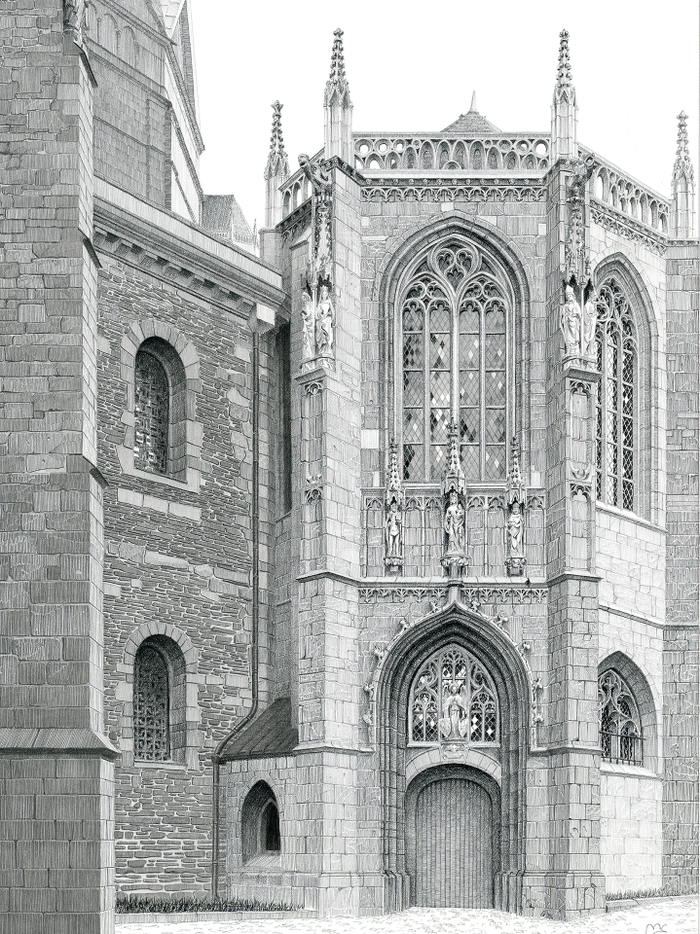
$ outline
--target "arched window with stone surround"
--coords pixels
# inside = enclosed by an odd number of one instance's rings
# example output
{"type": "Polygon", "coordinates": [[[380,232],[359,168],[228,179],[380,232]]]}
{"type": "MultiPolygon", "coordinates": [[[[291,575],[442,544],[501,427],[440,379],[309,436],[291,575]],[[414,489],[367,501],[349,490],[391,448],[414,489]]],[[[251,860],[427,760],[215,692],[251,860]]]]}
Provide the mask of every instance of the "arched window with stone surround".
{"type": "Polygon", "coordinates": [[[170,403],[170,391],[167,371],[157,356],[144,349],[140,349],[136,357],[135,370],[135,424],[134,465],[139,469],[163,475],[168,473],[168,462],[170,403]]]}
{"type": "Polygon", "coordinates": [[[620,674],[613,669],[608,669],[600,675],[598,682],[600,726],[600,740],[603,759],[611,762],[642,765],[643,760],[643,740],[641,720],[637,704],[632,692],[620,674]]]}
{"type": "Polygon", "coordinates": [[[143,762],[180,761],[185,745],[185,708],[186,676],[184,659],[181,650],[173,640],[163,636],[153,636],[143,641],[136,652],[134,663],[133,706],[133,743],[135,760],[143,762]]]}
{"type": "Polygon", "coordinates": [[[619,278],[611,276],[598,288],[597,356],[601,379],[597,400],[596,415],[597,497],[602,502],[630,511],[635,510],[637,497],[636,461],[637,457],[637,336],[631,304],[619,278]]]}
{"type": "Polygon", "coordinates": [[[509,435],[512,400],[509,343],[511,339],[514,297],[505,269],[489,251],[463,237],[453,235],[430,248],[409,270],[398,293],[401,375],[398,387],[402,424],[403,476],[407,482],[433,482],[441,479],[445,467],[448,425],[454,420],[458,423],[462,464],[468,481],[502,481],[506,474],[506,440],[509,435]]]}
{"type": "Polygon", "coordinates": [[[430,745],[445,742],[464,742],[473,745],[497,744],[499,740],[499,717],[497,695],[492,679],[481,663],[472,655],[460,647],[452,645],[431,656],[418,671],[410,690],[408,716],[408,735],[410,744],[430,745]]]}
{"type": "Polygon", "coordinates": [[[186,470],[186,378],[183,364],[175,349],[164,340],[154,337],[143,342],[137,350],[134,366],[134,468],[161,476],[177,478],[186,470]]]}

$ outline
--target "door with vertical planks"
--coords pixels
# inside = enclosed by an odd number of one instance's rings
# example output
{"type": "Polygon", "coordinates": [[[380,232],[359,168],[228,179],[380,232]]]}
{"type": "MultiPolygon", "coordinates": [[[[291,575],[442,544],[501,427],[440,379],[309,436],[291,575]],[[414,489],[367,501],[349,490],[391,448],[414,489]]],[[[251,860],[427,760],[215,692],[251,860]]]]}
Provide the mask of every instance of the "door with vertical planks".
{"type": "Polygon", "coordinates": [[[419,794],[416,802],[414,904],[423,907],[489,908],[494,906],[494,817],[491,797],[482,786],[465,778],[454,777],[430,782],[419,794]]]}

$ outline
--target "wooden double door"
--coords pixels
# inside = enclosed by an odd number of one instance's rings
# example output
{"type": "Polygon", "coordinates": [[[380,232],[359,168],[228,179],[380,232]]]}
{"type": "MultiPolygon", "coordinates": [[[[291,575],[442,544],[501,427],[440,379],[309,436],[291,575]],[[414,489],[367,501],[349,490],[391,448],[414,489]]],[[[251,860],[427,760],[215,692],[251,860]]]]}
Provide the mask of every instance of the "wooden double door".
{"type": "Polygon", "coordinates": [[[494,906],[494,882],[497,853],[499,806],[497,793],[486,784],[455,774],[428,782],[415,796],[415,816],[413,846],[413,905],[426,907],[490,908],[494,906]]]}

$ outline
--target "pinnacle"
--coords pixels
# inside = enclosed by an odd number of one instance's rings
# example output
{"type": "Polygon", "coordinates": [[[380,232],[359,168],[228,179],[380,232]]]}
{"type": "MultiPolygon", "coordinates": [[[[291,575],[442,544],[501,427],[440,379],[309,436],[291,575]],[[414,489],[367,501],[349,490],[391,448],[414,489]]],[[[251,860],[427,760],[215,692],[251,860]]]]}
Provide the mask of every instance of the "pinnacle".
{"type": "Polygon", "coordinates": [[[676,157],[673,172],[673,181],[686,174],[692,181],[694,175],[688,147],[687,115],[683,110],[677,115],[678,123],[678,127],[676,157]]]}
{"type": "Polygon", "coordinates": [[[569,57],[569,45],[568,47],[569,34],[567,30],[562,30],[560,34],[560,39],[559,54],[557,76],[557,87],[571,86],[572,82],[571,67],[569,57]]]}
{"type": "Polygon", "coordinates": [[[324,98],[324,106],[329,106],[333,100],[340,101],[343,106],[350,106],[349,84],[345,72],[344,54],[342,38],[344,32],[337,28],[334,32],[334,40],[332,52],[330,76],[326,84],[324,98]]]}
{"type": "Polygon", "coordinates": [[[281,112],[283,105],[277,100],[271,105],[273,110],[272,128],[270,140],[270,148],[266,168],[265,177],[272,177],[289,174],[288,159],[284,147],[281,119],[281,112]]]}
{"type": "Polygon", "coordinates": [[[476,98],[476,91],[473,91],[469,112],[469,113],[473,113],[478,114],[479,112],[477,107],[476,98]]]}

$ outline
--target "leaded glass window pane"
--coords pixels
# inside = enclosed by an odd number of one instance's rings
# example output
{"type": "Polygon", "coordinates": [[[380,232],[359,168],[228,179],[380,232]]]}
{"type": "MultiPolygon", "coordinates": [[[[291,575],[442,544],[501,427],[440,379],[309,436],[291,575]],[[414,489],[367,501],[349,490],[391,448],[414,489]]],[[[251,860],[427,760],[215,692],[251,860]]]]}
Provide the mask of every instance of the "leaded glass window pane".
{"type": "Polygon", "coordinates": [[[430,745],[445,742],[494,743],[499,740],[497,695],[492,680],[479,661],[460,647],[452,646],[429,658],[416,675],[410,694],[408,723],[410,742],[430,745]]]}
{"type": "Polygon", "coordinates": [[[599,696],[600,740],[603,758],[611,761],[629,764],[643,764],[643,741],[640,717],[635,699],[623,678],[614,669],[608,669],[599,677],[598,686],[599,696]]]}
{"type": "Polygon", "coordinates": [[[488,257],[473,245],[457,239],[435,247],[419,265],[407,287],[402,305],[403,420],[404,480],[439,481],[444,473],[447,449],[447,428],[453,419],[458,420],[462,462],[468,480],[499,480],[505,478],[508,392],[507,365],[508,289],[488,257]],[[428,415],[420,420],[419,411],[428,415]]]}
{"type": "Polygon", "coordinates": [[[135,371],[135,422],[134,465],[139,469],[162,475],[168,473],[169,391],[168,379],[164,366],[154,355],[141,349],[136,356],[135,371]]]}
{"type": "Polygon", "coordinates": [[[170,759],[169,684],[168,667],[165,658],[158,649],[150,645],[142,645],[136,654],[134,680],[134,753],[136,759],[147,761],[163,761],[170,759]]]}
{"type": "Polygon", "coordinates": [[[636,344],[634,324],[630,305],[618,282],[612,277],[599,289],[597,336],[597,358],[602,377],[597,401],[596,416],[597,496],[603,501],[626,510],[633,510],[635,506],[635,430],[636,408],[636,344]]]}

